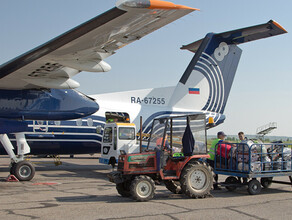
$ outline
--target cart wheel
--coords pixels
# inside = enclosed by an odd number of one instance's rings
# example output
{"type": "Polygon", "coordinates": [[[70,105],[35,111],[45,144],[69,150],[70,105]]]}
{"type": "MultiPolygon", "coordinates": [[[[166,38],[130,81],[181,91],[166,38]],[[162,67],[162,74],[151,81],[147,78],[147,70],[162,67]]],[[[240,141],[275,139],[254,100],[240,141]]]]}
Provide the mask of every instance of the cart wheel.
{"type": "Polygon", "coordinates": [[[240,182],[237,178],[233,176],[230,176],[226,178],[225,183],[228,184],[235,184],[230,186],[225,186],[225,188],[229,191],[233,191],[238,187],[234,185],[236,184],[240,184],[240,182]]]}
{"type": "Polygon", "coordinates": [[[182,194],[181,186],[179,181],[169,180],[164,180],[164,183],[167,189],[173,193],[176,194],[182,194]]]}
{"type": "Polygon", "coordinates": [[[271,186],[273,177],[263,177],[262,179],[261,177],[260,183],[261,181],[261,185],[265,188],[269,188],[271,186]]]}
{"type": "Polygon", "coordinates": [[[134,199],[137,201],[141,201],[142,202],[147,201],[153,198],[155,193],[155,184],[153,180],[148,176],[141,175],[136,177],[135,178],[132,182],[130,186],[130,191],[133,198],[134,199]]]}
{"type": "Polygon", "coordinates": [[[260,193],[261,191],[261,185],[259,181],[255,179],[252,179],[252,180],[248,182],[248,191],[250,195],[255,195],[260,193]]]}
{"type": "Polygon", "coordinates": [[[123,197],[129,197],[131,196],[130,187],[130,181],[126,181],[122,183],[116,184],[116,188],[119,194],[123,197]]]}
{"type": "Polygon", "coordinates": [[[180,181],[182,190],[183,193],[188,196],[192,198],[205,198],[208,194],[209,196],[210,192],[212,185],[212,175],[210,167],[207,164],[203,163],[197,162],[191,163],[189,163],[184,169],[181,175],[180,181]]]}

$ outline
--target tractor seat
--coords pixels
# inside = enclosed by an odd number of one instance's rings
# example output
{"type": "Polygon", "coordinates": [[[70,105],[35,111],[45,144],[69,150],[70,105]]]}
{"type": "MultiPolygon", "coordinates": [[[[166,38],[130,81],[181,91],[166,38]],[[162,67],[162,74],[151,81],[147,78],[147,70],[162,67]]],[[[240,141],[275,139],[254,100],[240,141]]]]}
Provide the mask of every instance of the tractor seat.
{"type": "Polygon", "coordinates": [[[186,160],[185,159],[185,157],[183,156],[177,157],[169,156],[169,160],[170,159],[175,162],[180,161],[186,160]]]}

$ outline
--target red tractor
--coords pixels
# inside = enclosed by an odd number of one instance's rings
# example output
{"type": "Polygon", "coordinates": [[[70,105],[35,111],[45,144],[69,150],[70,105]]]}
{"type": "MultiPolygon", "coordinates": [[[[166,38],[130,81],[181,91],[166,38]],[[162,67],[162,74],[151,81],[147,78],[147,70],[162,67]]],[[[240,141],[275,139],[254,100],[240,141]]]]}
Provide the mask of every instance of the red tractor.
{"type": "Polygon", "coordinates": [[[153,121],[151,133],[147,148],[144,152],[132,154],[125,154],[123,151],[119,157],[117,171],[109,173],[109,181],[116,183],[116,187],[119,194],[124,197],[131,197],[138,201],[147,201],[153,198],[155,193],[155,183],[163,181],[167,189],[176,194],[183,193],[192,198],[203,198],[210,194],[211,187],[213,182],[211,168],[201,159],[210,157],[207,153],[206,132],[206,114],[196,114],[192,115],[174,117],[160,118],[153,121]]]}

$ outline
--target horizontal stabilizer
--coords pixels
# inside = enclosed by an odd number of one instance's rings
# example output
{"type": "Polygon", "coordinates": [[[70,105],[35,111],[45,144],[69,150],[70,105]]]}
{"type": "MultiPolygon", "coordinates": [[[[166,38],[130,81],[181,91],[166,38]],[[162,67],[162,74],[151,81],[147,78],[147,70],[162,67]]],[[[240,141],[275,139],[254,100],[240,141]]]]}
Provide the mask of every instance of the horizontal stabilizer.
{"type": "MultiPolygon", "coordinates": [[[[249,27],[230,31],[217,34],[215,34],[215,37],[219,38],[223,38],[225,43],[230,44],[239,44],[248,42],[281,34],[287,33],[287,31],[280,25],[276,22],[272,20],[271,20],[267,23],[263,24],[249,27]]],[[[203,40],[203,39],[200,40],[192,43],[181,47],[181,49],[186,49],[192,52],[196,52],[199,48],[203,40]]]]}

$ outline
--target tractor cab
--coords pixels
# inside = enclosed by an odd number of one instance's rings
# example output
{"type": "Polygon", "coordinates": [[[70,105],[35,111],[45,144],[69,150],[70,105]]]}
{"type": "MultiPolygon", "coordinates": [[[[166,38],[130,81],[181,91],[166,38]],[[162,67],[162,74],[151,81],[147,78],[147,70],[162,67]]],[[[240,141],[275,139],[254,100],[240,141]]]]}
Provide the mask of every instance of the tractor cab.
{"type": "Polygon", "coordinates": [[[146,201],[154,197],[155,189],[154,181],[164,183],[167,189],[174,193],[183,193],[192,198],[203,198],[209,195],[212,185],[212,175],[210,167],[202,159],[210,157],[207,153],[206,130],[206,114],[195,114],[193,115],[180,116],[154,119],[147,149],[141,152],[130,154],[123,152],[119,157],[117,171],[113,172],[108,175],[110,181],[116,183],[116,187],[119,194],[125,197],[131,196],[138,201],[146,201]]]}
{"type": "Polygon", "coordinates": [[[153,122],[151,135],[149,140],[147,150],[160,150],[169,154],[169,156],[174,158],[195,155],[203,155],[207,154],[207,148],[206,125],[206,118],[205,114],[195,114],[197,115],[183,116],[155,119],[153,122]]]}

